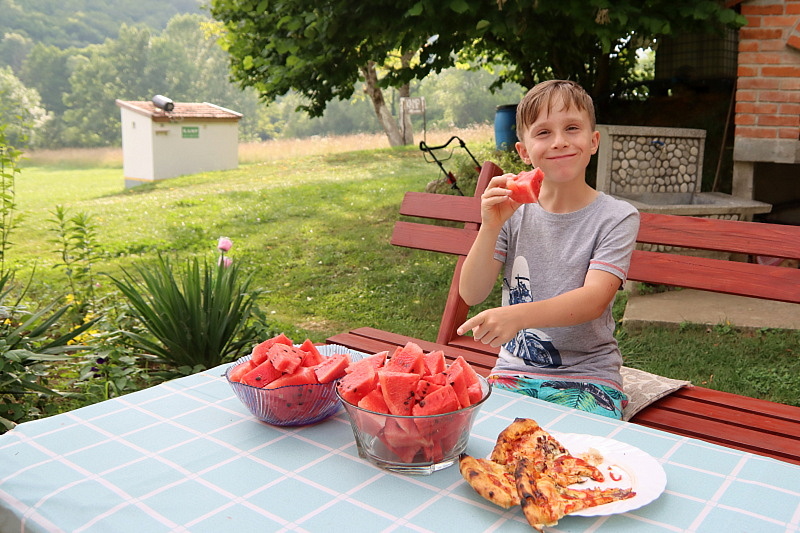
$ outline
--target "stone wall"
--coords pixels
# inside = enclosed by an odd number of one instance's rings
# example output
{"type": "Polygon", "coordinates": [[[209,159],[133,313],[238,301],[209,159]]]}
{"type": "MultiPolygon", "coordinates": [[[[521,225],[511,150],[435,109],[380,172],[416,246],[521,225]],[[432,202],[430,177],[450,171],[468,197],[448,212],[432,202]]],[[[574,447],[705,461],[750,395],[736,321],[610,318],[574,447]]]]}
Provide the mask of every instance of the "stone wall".
{"type": "Polygon", "coordinates": [[[597,189],[612,194],[631,193],[635,194],[652,193],[692,193],[701,191],[704,145],[706,134],[705,130],[680,128],[664,128],[612,125],[597,125],[602,137],[598,156],[597,189]]]}

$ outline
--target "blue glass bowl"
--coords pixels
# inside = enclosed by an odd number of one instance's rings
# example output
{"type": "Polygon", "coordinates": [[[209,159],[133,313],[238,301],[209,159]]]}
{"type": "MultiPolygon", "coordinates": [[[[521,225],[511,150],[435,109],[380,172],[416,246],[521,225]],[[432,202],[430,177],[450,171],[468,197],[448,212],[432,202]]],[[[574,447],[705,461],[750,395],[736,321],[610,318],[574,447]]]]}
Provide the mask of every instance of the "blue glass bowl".
{"type": "MultiPolygon", "coordinates": [[[[317,423],[336,414],[342,406],[336,392],[337,380],[326,384],[289,385],[272,389],[265,389],[230,380],[230,373],[236,366],[250,360],[249,355],[239,359],[226,370],[225,376],[234,393],[253,416],[266,423],[278,426],[299,426],[317,423]]],[[[335,353],[347,353],[353,362],[362,358],[365,354],[335,345],[317,346],[321,354],[326,357],[335,353]]]]}

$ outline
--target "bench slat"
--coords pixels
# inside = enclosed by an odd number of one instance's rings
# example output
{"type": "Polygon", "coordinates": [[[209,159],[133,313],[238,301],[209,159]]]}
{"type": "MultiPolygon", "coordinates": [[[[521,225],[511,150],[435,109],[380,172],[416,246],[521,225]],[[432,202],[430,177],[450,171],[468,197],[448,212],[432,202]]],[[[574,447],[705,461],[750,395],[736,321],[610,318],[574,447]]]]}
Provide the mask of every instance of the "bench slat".
{"type": "Polygon", "coordinates": [[[629,280],[683,287],[751,297],[795,303],[800,303],[800,270],[782,267],[775,267],[741,262],[647,251],[634,250],[628,275],[629,280]]]}
{"type": "Polygon", "coordinates": [[[403,221],[398,221],[395,225],[391,239],[393,245],[424,250],[457,255],[466,255],[477,235],[477,230],[447,227],[403,221]]]}
{"type": "Polygon", "coordinates": [[[800,227],[796,226],[737,221],[685,216],[640,213],[641,224],[636,242],[756,255],[772,256],[795,259],[800,259],[800,227]]]}
{"type": "Polygon", "coordinates": [[[800,442],[795,438],[773,435],[766,438],[759,425],[747,428],[731,424],[724,420],[714,420],[697,416],[692,411],[692,405],[685,406],[685,410],[676,410],[664,408],[661,402],[656,402],[641,411],[633,418],[632,422],[663,431],[694,438],[728,447],[778,459],[800,465],[800,442]]]}
{"type": "Polygon", "coordinates": [[[411,192],[405,193],[400,209],[400,215],[438,220],[443,220],[459,222],[470,222],[479,224],[481,220],[480,207],[480,199],[474,197],[458,196],[417,192],[411,192]]]}
{"type": "MultiPolygon", "coordinates": [[[[800,421],[770,415],[743,407],[735,396],[730,404],[722,404],[710,401],[707,395],[710,388],[693,396],[669,395],[659,404],[658,408],[671,411],[688,413],[699,418],[723,422],[727,428],[726,432],[731,434],[731,439],[739,439],[738,434],[745,435],[746,431],[751,431],[756,427],[760,433],[763,442],[765,432],[792,440],[800,453],[800,421]]],[[[637,422],[646,420],[648,415],[643,410],[634,417],[637,422]]],[[[696,387],[686,387],[690,389],[696,387]]],[[[769,440],[774,440],[771,436],[769,440]]]]}

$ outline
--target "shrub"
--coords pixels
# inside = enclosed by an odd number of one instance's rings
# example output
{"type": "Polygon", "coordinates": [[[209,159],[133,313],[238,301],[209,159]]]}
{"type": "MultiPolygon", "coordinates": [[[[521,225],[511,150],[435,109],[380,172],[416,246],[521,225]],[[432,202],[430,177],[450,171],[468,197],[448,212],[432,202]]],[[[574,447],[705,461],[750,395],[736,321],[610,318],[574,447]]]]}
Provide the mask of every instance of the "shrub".
{"type": "Polygon", "coordinates": [[[185,374],[213,367],[245,354],[258,340],[259,331],[254,324],[258,292],[250,289],[252,275],[244,276],[237,265],[224,256],[224,250],[217,264],[201,263],[197,258],[189,259],[177,277],[170,261],[159,254],[156,264],[139,264],[134,267],[139,279],[132,273],[125,271],[123,280],[108,276],[127,299],[130,305],[130,314],[145,328],[143,333],[128,331],[123,333],[138,351],[138,355],[151,358],[185,374]]]}

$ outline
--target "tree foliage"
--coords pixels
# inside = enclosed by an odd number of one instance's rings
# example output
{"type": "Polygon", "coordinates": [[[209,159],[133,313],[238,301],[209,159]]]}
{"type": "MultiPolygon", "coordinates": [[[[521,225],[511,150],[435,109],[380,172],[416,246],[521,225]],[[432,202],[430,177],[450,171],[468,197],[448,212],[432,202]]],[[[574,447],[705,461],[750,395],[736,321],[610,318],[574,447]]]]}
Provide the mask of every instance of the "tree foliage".
{"type": "Polygon", "coordinates": [[[598,95],[626,77],[633,68],[636,49],[658,37],[683,32],[705,32],[727,25],[741,25],[745,19],[713,0],[492,0],[374,0],[367,3],[353,0],[211,0],[211,15],[225,23],[227,32],[223,45],[232,57],[232,75],[241,85],[255,87],[267,101],[294,89],[308,100],[300,107],[313,116],[320,116],[328,101],[350,97],[359,78],[359,70],[372,61],[383,69],[380,86],[398,86],[466,60],[477,66],[500,66],[504,69],[494,87],[513,81],[529,88],[542,79],[571,77],[598,95]],[[415,52],[415,60],[404,66],[397,61],[398,54],[415,52]]]}

